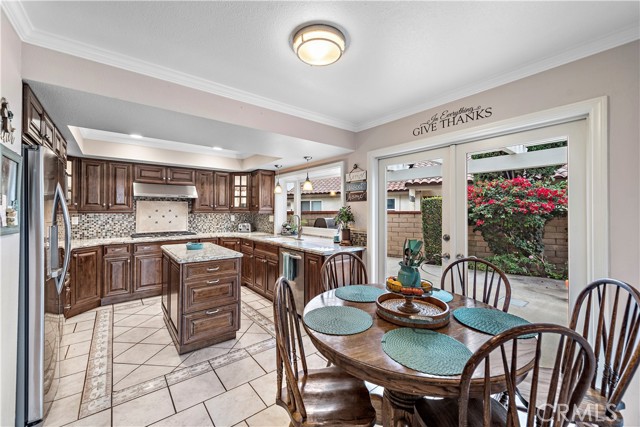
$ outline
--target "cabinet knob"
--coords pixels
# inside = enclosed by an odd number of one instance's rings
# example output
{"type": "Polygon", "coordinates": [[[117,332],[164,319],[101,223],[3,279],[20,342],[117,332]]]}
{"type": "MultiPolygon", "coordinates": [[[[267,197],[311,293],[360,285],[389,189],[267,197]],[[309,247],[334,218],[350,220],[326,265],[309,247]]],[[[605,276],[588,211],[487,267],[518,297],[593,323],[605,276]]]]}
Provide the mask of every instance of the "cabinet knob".
{"type": "Polygon", "coordinates": [[[64,310],[68,310],[71,309],[71,305],[69,304],[68,304],[64,306],[64,310]]]}
{"type": "Polygon", "coordinates": [[[212,204],[209,206],[213,208],[215,206],[212,204]]]}
{"type": "Polygon", "coordinates": [[[73,205],[76,206],[79,204],[76,202],[74,202],[73,205]]]}
{"type": "Polygon", "coordinates": [[[113,204],[109,203],[108,206],[111,207],[112,205],[113,204]]]}
{"type": "Polygon", "coordinates": [[[167,180],[170,181],[171,179],[172,178],[168,177],[167,180]]]}
{"type": "Polygon", "coordinates": [[[128,259],[127,262],[130,263],[131,261],[131,259],[128,259]]]}
{"type": "Polygon", "coordinates": [[[102,206],[104,207],[107,205],[104,203],[102,203],[102,206]]]}

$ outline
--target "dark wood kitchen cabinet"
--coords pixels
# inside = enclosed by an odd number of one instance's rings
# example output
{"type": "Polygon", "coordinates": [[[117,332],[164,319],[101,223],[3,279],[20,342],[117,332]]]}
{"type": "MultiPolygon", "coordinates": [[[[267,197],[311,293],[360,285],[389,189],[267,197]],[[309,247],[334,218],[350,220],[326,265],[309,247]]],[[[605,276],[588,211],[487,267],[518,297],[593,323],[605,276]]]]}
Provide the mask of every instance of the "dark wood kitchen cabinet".
{"type": "Polygon", "coordinates": [[[231,176],[231,207],[232,211],[248,211],[250,207],[250,181],[251,173],[233,173],[231,176]]]}
{"type": "Polygon", "coordinates": [[[106,162],[97,160],[87,159],[82,159],[80,162],[81,177],[80,186],[80,204],[78,208],[79,212],[103,211],[107,211],[107,204],[105,194],[105,185],[106,187],[105,174],[106,162]]]}
{"type": "Polygon", "coordinates": [[[153,296],[160,295],[162,288],[162,253],[161,246],[169,244],[184,244],[188,242],[186,239],[179,241],[169,241],[134,244],[133,259],[133,283],[132,292],[136,298],[145,298],[153,296]]]}
{"type": "Polygon", "coordinates": [[[222,246],[235,251],[240,252],[241,250],[241,239],[239,238],[220,237],[218,241],[220,246],[222,246]]]}
{"type": "Polygon", "coordinates": [[[131,261],[130,246],[127,244],[119,244],[104,246],[103,255],[103,282],[102,305],[110,304],[125,301],[131,292],[131,261]]]}
{"type": "Polygon", "coordinates": [[[45,113],[43,108],[39,101],[33,93],[28,85],[24,84],[23,87],[23,121],[22,125],[23,133],[23,139],[31,145],[42,145],[42,125],[45,113]]]}
{"type": "Polygon", "coordinates": [[[321,280],[320,270],[324,261],[324,256],[306,252],[304,256],[305,280],[305,305],[314,297],[324,291],[321,280]]]}
{"type": "Polygon", "coordinates": [[[241,281],[242,285],[247,286],[253,289],[254,281],[254,269],[255,267],[253,251],[254,253],[254,242],[249,239],[241,239],[241,251],[243,255],[241,266],[241,281]]]}
{"type": "Polygon", "coordinates": [[[192,209],[193,212],[212,212],[214,207],[214,188],[213,184],[214,178],[214,171],[209,171],[199,170],[195,172],[195,184],[198,196],[198,198],[193,200],[192,209]]]}
{"type": "Polygon", "coordinates": [[[132,183],[132,164],[111,162],[88,159],[80,159],[80,204],[78,208],[79,212],[133,212],[132,183]]]}
{"type": "Polygon", "coordinates": [[[279,250],[278,246],[256,241],[254,248],[254,281],[253,290],[254,290],[273,300],[275,286],[275,282],[279,274],[279,250]]]}
{"type": "Polygon", "coordinates": [[[102,246],[97,247],[93,247],[78,249],[72,251],[69,271],[70,279],[69,287],[70,291],[69,305],[64,314],[67,318],[99,306],[101,302],[102,262],[102,246]]]}
{"type": "Polygon", "coordinates": [[[178,263],[164,252],[162,262],[164,274],[162,288],[162,306],[166,325],[179,354],[191,351],[235,338],[240,325],[240,258],[219,259],[208,261],[178,263]]]}
{"type": "Polygon", "coordinates": [[[227,172],[214,172],[214,211],[230,211],[230,182],[231,174],[227,172]]]}
{"type": "Polygon", "coordinates": [[[273,213],[274,207],[274,193],[275,173],[272,171],[262,170],[258,170],[251,173],[250,209],[252,212],[263,213],[273,213]]]}
{"type": "Polygon", "coordinates": [[[166,184],[175,185],[195,185],[195,171],[192,169],[168,167],[155,165],[136,164],[134,168],[134,181],[144,183],[166,184]]]}

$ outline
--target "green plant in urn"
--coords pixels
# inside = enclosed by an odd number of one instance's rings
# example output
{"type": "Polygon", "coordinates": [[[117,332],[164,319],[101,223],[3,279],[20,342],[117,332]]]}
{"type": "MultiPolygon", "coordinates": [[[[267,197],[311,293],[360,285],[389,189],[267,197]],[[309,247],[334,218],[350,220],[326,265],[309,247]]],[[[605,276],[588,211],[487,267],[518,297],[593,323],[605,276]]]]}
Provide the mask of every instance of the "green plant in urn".
{"type": "Polygon", "coordinates": [[[423,242],[419,240],[405,239],[403,247],[403,260],[399,263],[400,267],[397,278],[400,283],[405,287],[421,288],[421,281],[420,274],[418,269],[425,259],[424,255],[422,253],[423,242]]]}

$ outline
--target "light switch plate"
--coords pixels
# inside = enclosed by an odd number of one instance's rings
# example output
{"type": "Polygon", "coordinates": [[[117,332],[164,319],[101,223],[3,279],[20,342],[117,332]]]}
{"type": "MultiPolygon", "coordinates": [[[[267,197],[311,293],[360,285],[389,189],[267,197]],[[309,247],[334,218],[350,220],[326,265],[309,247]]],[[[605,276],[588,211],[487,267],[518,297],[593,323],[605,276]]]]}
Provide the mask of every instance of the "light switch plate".
{"type": "Polygon", "coordinates": [[[79,217],[77,216],[72,216],[71,219],[71,224],[74,225],[78,225],[79,223],[79,217]]]}
{"type": "Polygon", "coordinates": [[[230,218],[230,219],[233,223],[235,220],[235,215],[231,215],[230,218]]]}
{"type": "Polygon", "coordinates": [[[268,217],[269,222],[273,222],[274,221],[274,217],[273,215],[269,215],[269,219],[268,217]]]}

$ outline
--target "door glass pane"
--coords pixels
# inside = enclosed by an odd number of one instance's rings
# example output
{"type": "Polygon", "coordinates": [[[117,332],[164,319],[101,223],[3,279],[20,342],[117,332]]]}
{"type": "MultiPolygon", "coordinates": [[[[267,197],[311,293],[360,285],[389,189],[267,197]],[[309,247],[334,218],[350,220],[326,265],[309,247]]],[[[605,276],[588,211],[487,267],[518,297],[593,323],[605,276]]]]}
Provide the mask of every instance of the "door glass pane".
{"type": "Polygon", "coordinates": [[[398,163],[386,164],[386,196],[383,201],[386,205],[386,252],[385,277],[397,276],[400,262],[403,258],[403,247],[406,239],[419,240],[423,242],[423,253],[425,260],[421,267],[421,277],[432,282],[434,286],[439,287],[442,266],[443,240],[443,165],[444,159],[440,156],[441,150],[400,157],[398,163]]]}
{"type": "Polygon", "coordinates": [[[467,190],[467,255],[485,259],[496,265],[508,275],[512,291],[509,312],[533,322],[547,322],[566,325],[568,318],[568,290],[564,283],[568,278],[568,190],[567,141],[562,139],[469,152],[466,156],[467,190]]]}

